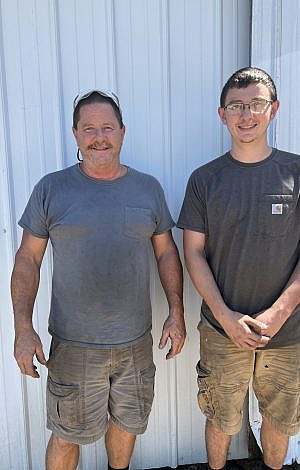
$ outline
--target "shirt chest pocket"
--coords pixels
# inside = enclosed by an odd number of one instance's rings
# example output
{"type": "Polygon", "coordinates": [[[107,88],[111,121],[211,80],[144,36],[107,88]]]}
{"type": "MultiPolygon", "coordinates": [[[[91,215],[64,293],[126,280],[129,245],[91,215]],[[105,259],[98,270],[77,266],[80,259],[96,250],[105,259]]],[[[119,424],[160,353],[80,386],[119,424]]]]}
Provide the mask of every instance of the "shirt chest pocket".
{"type": "Polygon", "coordinates": [[[156,226],[152,211],[150,209],[125,206],[124,230],[124,234],[129,237],[137,239],[151,238],[155,230],[156,226]]]}
{"type": "Polygon", "coordinates": [[[291,229],[295,215],[295,207],[293,195],[271,195],[265,194],[260,197],[257,215],[257,221],[255,229],[256,235],[265,238],[271,238],[273,239],[283,237],[291,229]]]}

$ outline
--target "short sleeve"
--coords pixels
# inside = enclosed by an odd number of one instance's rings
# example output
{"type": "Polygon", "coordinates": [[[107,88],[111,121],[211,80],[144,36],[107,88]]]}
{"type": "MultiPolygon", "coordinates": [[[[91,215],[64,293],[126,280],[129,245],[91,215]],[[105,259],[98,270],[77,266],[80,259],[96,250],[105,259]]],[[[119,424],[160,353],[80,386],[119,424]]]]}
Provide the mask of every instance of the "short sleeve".
{"type": "Polygon", "coordinates": [[[44,204],[45,198],[43,188],[42,179],[34,188],[22,216],[18,223],[23,229],[27,230],[37,237],[42,238],[48,238],[49,236],[46,219],[44,204]]]}
{"type": "Polygon", "coordinates": [[[189,179],[187,186],[185,195],[183,203],[177,224],[177,228],[186,229],[203,233],[206,233],[207,229],[206,218],[206,207],[204,201],[204,196],[201,184],[196,172],[194,172],[189,179]]]}
{"type": "Polygon", "coordinates": [[[165,198],[164,192],[160,184],[157,181],[157,186],[156,190],[158,194],[159,202],[159,210],[156,217],[156,228],[153,234],[156,235],[164,233],[170,230],[175,226],[175,222],[173,220],[167,205],[165,198]]]}

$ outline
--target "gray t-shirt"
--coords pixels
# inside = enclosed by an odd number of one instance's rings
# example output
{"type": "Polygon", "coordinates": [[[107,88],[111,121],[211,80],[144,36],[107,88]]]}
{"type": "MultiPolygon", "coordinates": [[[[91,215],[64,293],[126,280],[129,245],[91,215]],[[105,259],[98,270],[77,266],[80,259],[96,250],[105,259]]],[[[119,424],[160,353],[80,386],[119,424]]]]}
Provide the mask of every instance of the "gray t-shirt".
{"type": "MultiPolygon", "coordinates": [[[[228,153],[195,170],[189,180],[183,205],[178,222],[178,227],[200,232],[206,234],[205,252],[207,260],[225,302],[231,309],[251,316],[271,306],[281,293],[296,266],[299,256],[300,224],[299,186],[300,180],[300,156],[273,149],[271,155],[263,161],[251,164],[239,162],[228,153]]],[[[270,342],[268,347],[279,347],[300,342],[300,318],[297,309],[270,342]]],[[[201,311],[206,320],[221,333],[225,334],[204,301],[201,311]]]]}
{"type": "Polygon", "coordinates": [[[66,169],[47,175],[40,180],[35,187],[19,223],[21,227],[31,232],[35,237],[50,238],[53,250],[53,271],[51,308],[49,320],[49,332],[60,339],[70,341],[81,346],[106,347],[125,344],[139,340],[151,327],[151,309],[149,287],[149,273],[152,235],[164,233],[172,228],[174,224],[166,204],[163,191],[157,180],[153,177],[129,168],[126,175],[116,180],[108,181],[93,179],[84,174],[77,164],[66,169]]]}

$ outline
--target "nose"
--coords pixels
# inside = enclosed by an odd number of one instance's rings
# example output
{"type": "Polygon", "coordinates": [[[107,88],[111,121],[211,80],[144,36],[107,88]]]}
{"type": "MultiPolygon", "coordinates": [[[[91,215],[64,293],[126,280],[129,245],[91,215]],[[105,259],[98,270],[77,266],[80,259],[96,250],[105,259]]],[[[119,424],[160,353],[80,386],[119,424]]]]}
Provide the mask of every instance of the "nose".
{"type": "Polygon", "coordinates": [[[105,133],[102,128],[98,128],[94,130],[94,135],[96,138],[100,138],[101,139],[105,137],[105,133]]]}
{"type": "Polygon", "coordinates": [[[248,117],[249,114],[252,118],[252,113],[250,109],[250,104],[248,103],[244,103],[243,106],[243,110],[242,108],[241,115],[244,117],[248,117]]]}

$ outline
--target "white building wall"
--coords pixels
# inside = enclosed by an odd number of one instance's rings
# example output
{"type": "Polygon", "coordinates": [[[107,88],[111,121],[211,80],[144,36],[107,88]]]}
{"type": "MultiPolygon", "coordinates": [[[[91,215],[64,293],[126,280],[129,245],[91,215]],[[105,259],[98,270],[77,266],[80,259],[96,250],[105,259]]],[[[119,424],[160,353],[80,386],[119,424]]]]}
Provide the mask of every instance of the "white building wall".
{"type": "MultiPolygon", "coordinates": [[[[279,111],[270,134],[270,143],[274,146],[284,150],[300,154],[300,136],[298,123],[300,104],[300,89],[299,85],[300,63],[300,0],[253,0],[252,30],[251,65],[263,68],[273,77],[277,87],[278,96],[281,104],[279,111]]],[[[251,426],[259,443],[259,433],[261,422],[254,394],[250,400],[250,418],[251,426]]],[[[300,434],[291,438],[287,457],[285,463],[290,464],[294,461],[300,462],[300,434]]]]}
{"type": "MultiPolygon", "coordinates": [[[[0,468],[6,470],[40,470],[43,466],[45,449],[49,434],[45,429],[45,389],[46,369],[39,366],[41,380],[22,377],[13,359],[13,330],[12,311],[9,295],[9,281],[15,253],[22,233],[16,225],[33,186],[45,174],[76,162],[76,150],[71,131],[72,101],[78,90],[84,88],[113,88],[119,95],[127,128],[122,158],[125,163],[153,174],[162,182],[173,217],[177,218],[188,176],[194,168],[222,153],[228,146],[228,138],[220,123],[216,112],[221,85],[234,70],[249,63],[250,1],[246,0],[43,0],[1,0],[0,5],[0,262],[0,468]]],[[[155,348],[155,359],[157,366],[156,396],[147,433],[138,439],[132,465],[133,470],[205,461],[204,420],[197,407],[195,365],[198,359],[198,336],[196,328],[200,302],[186,277],[185,299],[188,336],[184,351],[178,359],[165,362],[165,353],[155,348]]],[[[46,330],[51,288],[51,254],[49,249],[42,268],[41,282],[34,313],[35,325],[48,353],[50,338],[46,330]]],[[[158,342],[167,307],[157,276],[153,269],[152,284],[154,345],[158,342]]],[[[101,442],[83,448],[80,466],[82,470],[106,469],[105,453],[101,442]]],[[[247,456],[247,433],[245,425],[242,432],[233,442],[230,457],[235,458],[247,456]]],[[[175,237],[181,247],[181,234],[175,229],[175,237]]]]}

